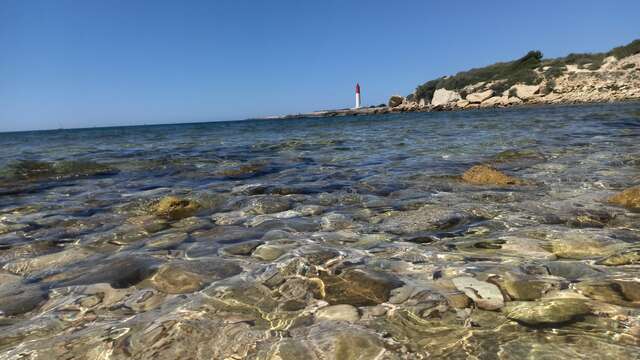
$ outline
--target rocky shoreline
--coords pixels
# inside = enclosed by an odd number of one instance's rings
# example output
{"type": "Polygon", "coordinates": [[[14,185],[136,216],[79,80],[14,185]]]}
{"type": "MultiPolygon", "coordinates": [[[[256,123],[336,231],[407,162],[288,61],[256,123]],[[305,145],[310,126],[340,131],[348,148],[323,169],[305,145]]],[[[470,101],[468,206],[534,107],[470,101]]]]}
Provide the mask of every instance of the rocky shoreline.
{"type": "Polygon", "coordinates": [[[550,66],[544,66],[535,70],[542,80],[539,84],[530,85],[518,83],[501,92],[493,90],[504,80],[476,83],[455,91],[442,88],[436,89],[430,99],[422,97],[416,92],[408,96],[394,95],[389,98],[387,106],[377,106],[358,109],[349,109],[331,110],[282,116],[277,118],[286,119],[383,114],[392,113],[417,112],[448,111],[490,108],[503,108],[530,105],[556,105],[606,103],[640,100],[640,53],[620,59],[613,56],[606,57],[598,68],[588,66],[566,65],[561,72],[550,75],[550,66]]]}

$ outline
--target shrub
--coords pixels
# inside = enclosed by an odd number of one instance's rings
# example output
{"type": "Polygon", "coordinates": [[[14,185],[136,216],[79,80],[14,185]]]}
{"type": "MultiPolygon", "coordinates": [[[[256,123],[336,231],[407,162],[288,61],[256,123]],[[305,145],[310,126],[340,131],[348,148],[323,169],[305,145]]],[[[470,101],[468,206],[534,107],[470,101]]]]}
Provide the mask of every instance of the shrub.
{"type": "Polygon", "coordinates": [[[541,67],[550,66],[543,74],[548,81],[561,75],[566,69],[566,65],[576,65],[580,68],[592,70],[597,70],[602,66],[604,59],[608,56],[614,56],[619,59],[640,53],[640,39],[623,46],[617,47],[606,53],[573,53],[563,57],[552,59],[543,60],[543,54],[539,51],[531,51],[519,59],[509,62],[501,62],[480,68],[476,68],[458,73],[452,76],[430,80],[416,88],[415,94],[417,99],[424,98],[430,102],[436,89],[442,88],[459,91],[467,86],[482,82],[493,82],[491,88],[496,92],[501,93],[517,83],[523,83],[529,85],[538,84],[544,79],[534,70],[541,67]]]}
{"type": "Polygon", "coordinates": [[[635,64],[633,63],[629,63],[622,66],[622,68],[623,70],[627,70],[635,68],[635,64]]]}
{"type": "Polygon", "coordinates": [[[540,51],[530,51],[526,55],[515,61],[498,63],[481,68],[476,68],[466,71],[457,73],[453,76],[436,79],[427,82],[417,87],[416,92],[417,98],[424,98],[430,101],[436,89],[443,88],[450,90],[459,90],[467,86],[482,82],[505,80],[504,82],[497,82],[491,87],[496,91],[500,90],[503,91],[509,88],[516,83],[535,84],[542,81],[533,69],[539,67],[543,56],[540,51]]]}
{"type": "Polygon", "coordinates": [[[554,89],[556,85],[555,79],[553,78],[548,78],[544,86],[542,87],[540,91],[542,95],[546,95],[552,92],[554,89]]]}
{"type": "Polygon", "coordinates": [[[564,73],[566,69],[566,65],[553,65],[548,68],[548,69],[544,71],[544,76],[547,78],[556,78],[560,76],[564,73]]]}
{"type": "Polygon", "coordinates": [[[608,52],[607,55],[611,56],[615,56],[617,59],[621,59],[630,56],[640,53],[640,39],[635,40],[628,44],[623,46],[617,47],[608,52]]]}

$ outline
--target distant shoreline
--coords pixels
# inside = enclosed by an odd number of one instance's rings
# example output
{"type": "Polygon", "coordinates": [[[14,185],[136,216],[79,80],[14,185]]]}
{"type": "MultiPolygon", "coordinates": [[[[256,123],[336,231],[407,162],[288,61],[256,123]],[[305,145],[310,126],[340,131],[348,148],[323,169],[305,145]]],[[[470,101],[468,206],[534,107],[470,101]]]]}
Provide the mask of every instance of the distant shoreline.
{"type": "Polygon", "coordinates": [[[244,120],[286,120],[316,118],[338,117],[349,116],[363,116],[384,114],[407,113],[440,112],[455,112],[483,110],[533,108],[549,106],[566,106],[575,105],[577,106],[584,105],[640,103],[640,98],[630,98],[628,99],[618,99],[610,101],[581,101],[554,103],[541,103],[543,102],[517,104],[477,108],[435,107],[428,107],[411,109],[403,108],[394,108],[386,106],[382,107],[370,107],[358,109],[345,109],[316,111],[307,113],[293,114],[260,118],[250,118],[244,120]]]}

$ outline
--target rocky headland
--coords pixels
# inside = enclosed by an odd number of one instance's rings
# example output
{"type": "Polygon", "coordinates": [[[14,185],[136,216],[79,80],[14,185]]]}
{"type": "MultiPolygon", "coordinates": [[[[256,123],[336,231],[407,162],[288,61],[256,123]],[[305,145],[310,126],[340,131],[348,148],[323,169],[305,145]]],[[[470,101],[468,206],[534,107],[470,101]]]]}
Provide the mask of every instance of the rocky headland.
{"type": "Polygon", "coordinates": [[[627,45],[618,47],[604,53],[570,54],[563,58],[544,59],[541,51],[531,51],[521,58],[513,61],[498,63],[481,68],[477,68],[432,80],[418,86],[414,92],[406,96],[392,95],[385,106],[374,106],[365,108],[333,110],[284,116],[284,118],[317,117],[380,114],[396,112],[418,112],[497,108],[525,105],[594,103],[627,101],[640,99],[640,40],[636,40],[627,45]]]}

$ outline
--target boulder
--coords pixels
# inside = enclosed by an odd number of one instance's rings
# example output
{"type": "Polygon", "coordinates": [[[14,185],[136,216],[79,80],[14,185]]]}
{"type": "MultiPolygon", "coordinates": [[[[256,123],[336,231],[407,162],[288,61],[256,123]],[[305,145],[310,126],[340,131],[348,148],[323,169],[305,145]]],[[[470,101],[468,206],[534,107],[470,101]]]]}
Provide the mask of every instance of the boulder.
{"type": "Polygon", "coordinates": [[[640,210],[640,186],[634,186],[623,191],[609,198],[608,202],[612,204],[617,205],[633,210],[640,210]]]}
{"type": "Polygon", "coordinates": [[[483,101],[480,105],[482,107],[489,107],[504,106],[508,104],[508,98],[505,96],[494,96],[490,98],[483,101]]]}
{"type": "Polygon", "coordinates": [[[406,99],[402,96],[398,95],[392,95],[389,99],[388,103],[388,107],[393,108],[398,106],[402,104],[405,100],[406,99]]]}
{"type": "Polygon", "coordinates": [[[427,99],[421,98],[418,103],[419,107],[422,108],[426,107],[428,106],[428,102],[425,100],[427,99]]]}
{"type": "Polygon", "coordinates": [[[493,90],[489,89],[484,91],[472,93],[466,96],[466,100],[470,102],[471,103],[481,103],[486,100],[493,96],[494,92],[493,90]]]}
{"type": "Polygon", "coordinates": [[[522,104],[523,102],[520,98],[516,97],[508,97],[506,103],[509,106],[522,104]]]}
{"type": "Polygon", "coordinates": [[[434,106],[442,106],[450,104],[455,102],[461,99],[460,95],[454,91],[443,89],[437,89],[434,93],[431,103],[434,106]]]}
{"type": "Polygon", "coordinates": [[[522,85],[518,84],[520,85],[515,85],[510,88],[510,89],[514,90],[515,94],[519,99],[526,100],[530,99],[536,96],[540,89],[540,85],[522,85]]]}
{"type": "Polygon", "coordinates": [[[455,104],[457,108],[463,109],[467,107],[470,103],[469,101],[465,100],[458,100],[455,104]]]}
{"type": "Polygon", "coordinates": [[[524,182],[520,179],[507,175],[486,165],[476,165],[466,171],[462,176],[463,180],[469,183],[479,185],[522,185],[524,182]]]}

